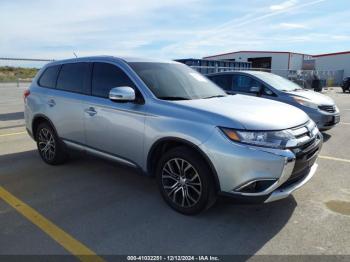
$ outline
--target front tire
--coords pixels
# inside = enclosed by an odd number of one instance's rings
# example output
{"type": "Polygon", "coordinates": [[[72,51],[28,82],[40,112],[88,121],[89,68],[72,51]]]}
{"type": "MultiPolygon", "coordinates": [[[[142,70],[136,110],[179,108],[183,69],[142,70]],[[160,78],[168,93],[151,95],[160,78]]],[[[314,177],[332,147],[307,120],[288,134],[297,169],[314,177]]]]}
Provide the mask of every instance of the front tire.
{"type": "Polygon", "coordinates": [[[37,129],[35,138],[37,145],[38,150],[41,157],[45,163],[52,165],[58,165],[64,163],[67,158],[67,155],[65,151],[65,147],[63,143],[59,138],[54,130],[50,124],[46,122],[44,122],[39,125],[37,129]]]}
{"type": "Polygon", "coordinates": [[[212,173],[208,165],[198,154],[198,153],[186,147],[177,147],[166,152],[161,158],[156,170],[156,175],[159,188],[163,198],[173,209],[183,214],[190,215],[196,214],[208,208],[215,203],[216,198],[215,189],[212,173]]]}

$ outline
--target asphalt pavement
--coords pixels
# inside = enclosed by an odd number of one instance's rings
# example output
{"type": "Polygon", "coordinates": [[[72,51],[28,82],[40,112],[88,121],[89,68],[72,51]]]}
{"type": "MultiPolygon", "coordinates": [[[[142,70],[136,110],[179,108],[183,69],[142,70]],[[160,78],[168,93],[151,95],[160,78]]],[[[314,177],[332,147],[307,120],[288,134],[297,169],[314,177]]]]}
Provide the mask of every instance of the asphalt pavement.
{"type": "MultiPolygon", "coordinates": [[[[177,254],[244,254],[248,255],[261,254],[269,255],[288,254],[299,255],[350,254],[350,93],[343,94],[340,88],[333,88],[324,92],[335,100],[341,111],[341,123],[333,129],[324,133],[325,142],[317,162],[319,166],[315,176],[303,187],[288,198],[274,203],[259,205],[238,205],[221,200],[211,209],[197,216],[184,216],[170,209],[161,198],[154,178],[144,176],[136,170],[111,162],[76,153],[69,162],[61,166],[49,166],[42,161],[37,153],[35,144],[25,132],[23,117],[23,104],[22,95],[24,88],[2,84],[0,88],[0,186],[51,222],[77,241],[99,255],[126,254],[154,255],[177,254]]],[[[71,254],[68,250],[19,211],[0,198],[0,254],[71,254]]]]}

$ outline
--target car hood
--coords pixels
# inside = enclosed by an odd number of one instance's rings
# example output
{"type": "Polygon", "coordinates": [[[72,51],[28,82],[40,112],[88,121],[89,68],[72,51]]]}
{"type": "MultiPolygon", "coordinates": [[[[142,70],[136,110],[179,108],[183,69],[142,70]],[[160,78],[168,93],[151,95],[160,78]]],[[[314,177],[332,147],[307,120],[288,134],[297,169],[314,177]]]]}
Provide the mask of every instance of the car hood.
{"type": "Polygon", "coordinates": [[[207,114],[211,118],[214,125],[229,127],[243,126],[245,129],[252,130],[280,130],[290,128],[301,125],[308,121],[309,117],[301,110],[293,106],[279,102],[267,99],[241,95],[229,95],[231,96],[207,99],[202,99],[187,101],[176,101],[176,103],[188,108],[191,111],[202,111],[201,113],[207,114]]]}
{"type": "Polygon", "coordinates": [[[305,98],[318,105],[333,105],[335,104],[333,100],[329,97],[320,93],[309,90],[302,90],[298,91],[292,91],[287,93],[292,95],[300,97],[305,98]]]}

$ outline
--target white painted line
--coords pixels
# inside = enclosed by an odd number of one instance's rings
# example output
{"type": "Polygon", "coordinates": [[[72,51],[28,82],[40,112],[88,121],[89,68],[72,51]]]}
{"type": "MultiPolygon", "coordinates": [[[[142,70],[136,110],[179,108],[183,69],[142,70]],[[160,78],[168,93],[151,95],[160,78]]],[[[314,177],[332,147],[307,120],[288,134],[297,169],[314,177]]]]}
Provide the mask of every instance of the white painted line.
{"type": "Polygon", "coordinates": [[[339,122],[339,124],[348,125],[350,125],[350,123],[344,122],[339,122]]]}
{"type": "Polygon", "coordinates": [[[25,131],[23,132],[19,132],[4,134],[0,134],[0,137],[3,137],[12,136],[25,134],[28,132],[25,131]]]}
{"type": "Polygon", "coordinates": [[[348,159],[337,158],[328,156],[319,155],[319,158],[324,159],[337,161],[350,163],[350,160],[348,159]]]}

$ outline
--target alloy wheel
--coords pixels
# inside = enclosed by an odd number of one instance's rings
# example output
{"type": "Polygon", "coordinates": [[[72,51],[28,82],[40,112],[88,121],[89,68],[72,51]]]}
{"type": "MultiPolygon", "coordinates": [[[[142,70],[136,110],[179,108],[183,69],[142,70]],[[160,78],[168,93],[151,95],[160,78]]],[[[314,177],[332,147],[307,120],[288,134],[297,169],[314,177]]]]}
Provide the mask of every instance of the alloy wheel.
{"type": "Polygon", "coordinates": [[[50,130],[46,128],[42,128],[39,132],[38,139],[38,146],[42,156],[48,161],[52,161],[55,156],[56,146],[55,140],[53,135],[51,131],[50,130]]]}
{"type": "Polygon", "coordinates": [[[184,208],[189,208],[197,204],[201,198],[202,192],[202,182],[200,177],[196,169],[187,161],[183,159],[179,158],[172,158],[165,163],[162,170],[162,184],[165,191],[167,195],[175,204],[184,208]]]}

